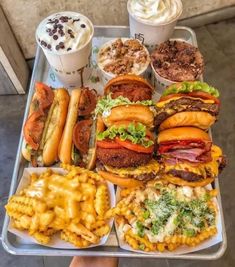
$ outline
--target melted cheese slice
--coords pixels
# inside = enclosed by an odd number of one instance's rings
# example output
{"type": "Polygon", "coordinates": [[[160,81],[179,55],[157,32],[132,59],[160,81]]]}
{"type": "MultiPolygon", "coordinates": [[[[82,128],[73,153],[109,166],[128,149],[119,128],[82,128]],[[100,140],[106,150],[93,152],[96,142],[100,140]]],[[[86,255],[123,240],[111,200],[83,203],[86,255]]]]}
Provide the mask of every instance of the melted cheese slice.
{"type": "Polygon", "coordinates": [[[160,167],[159,163],[155,160],[153,158],[148,164],[141,166],[133,168],[119,168],[121,169],[111,167],[105,165],[106,170],[113,173],[118,175],[122,177],[131,176],[138,176],[142,174],[156,173],[159,171],[160,167]]]}
{"type": "MultiPolygon", "coordinates": [[[[173,97],[164,101],[163,101],[156,103],[156,107],[161,108],[168,103],[174,100],[177,100],[183,97],[181,96],[177,97],[173,97]]],[[[209,104],[213,104],[214,102],[214,100],[204,99],[194,97],[186,96],[184,97],[189,98],[195,100],[199,100],[205,103],[209,104]]]]}
{"type": "Polygon", "coordinates": [[[166,173],[173,169],[176,170],[187,171],[192,172],[199,175],[203,176],[203,178],[207,178],[208,175],[207,174],[208,172],[211,173],[213,179],[214,178],[218,176],[219,163],[218,160],[222,155],[222,152],[220,148],[218,146],[214,145],[212,145],[211,151],[212,161],[211,161],[207,163],[200,163],[196,164],[190,163],[181,163],[173,165],[171,165],[167,163],[165,163],[165,171],[166,173]]]}

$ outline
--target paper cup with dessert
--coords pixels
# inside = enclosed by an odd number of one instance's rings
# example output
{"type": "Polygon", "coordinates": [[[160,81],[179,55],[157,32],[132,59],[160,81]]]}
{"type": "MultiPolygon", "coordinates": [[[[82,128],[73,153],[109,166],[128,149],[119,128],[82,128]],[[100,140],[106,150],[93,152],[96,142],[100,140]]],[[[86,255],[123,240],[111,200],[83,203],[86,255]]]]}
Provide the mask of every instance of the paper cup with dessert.
{"type": "Polygon", "coordinates": [[[99,51],[97,57],[97,63],[103,75],[104,81],[106,82],[115,77],[119,75],[132,74],[139,75],[143,76],[148,67],[150,60],[149,52],[144,45],[142,45],[140,41],[134,39],[124,38],[120,38],[109,41],[102,46],[99,51]]]}
{"type": "Polygon", "coordinates": [[[153,1],[149,0],[145,1],[141,0],[129,0],[127,4],[128,14],[129,12],[130,35],[132,38],[139,39],[143,43],[151,50],[155,47],[156,44],[159,44],[169,39],[172,35],[175,26],[182,12],[182,5],[181,0],[165,0],[153,1]]]}
{"type": "Polygon", "coordinates": [[[89,64],[89,59],[91,54],[92,40],[94,29],[93,25],[89,19],[83,15],[75,12],[59,12],[51,15],[43,20],[39,25],[36,31],[36,39],[38,44],[42,49],[53,71],[62,83],[68,87],[81,86],[83,77],[82,77],[84,68],[89,64]]]}
{"type": "Polygon", "coordinates": [[[164,89],[172,84],[177,82],[188,81],[194,81],[199,80],[204,70],[204,62],[203,57],[198,48],[195,47],[188,43],[174,40],[170,41],[169,40],[159,45],[152,53],[151,56],[151,65],[153,77],[153,82],[154,86],[159,93],[162,93],[164,89]]]}

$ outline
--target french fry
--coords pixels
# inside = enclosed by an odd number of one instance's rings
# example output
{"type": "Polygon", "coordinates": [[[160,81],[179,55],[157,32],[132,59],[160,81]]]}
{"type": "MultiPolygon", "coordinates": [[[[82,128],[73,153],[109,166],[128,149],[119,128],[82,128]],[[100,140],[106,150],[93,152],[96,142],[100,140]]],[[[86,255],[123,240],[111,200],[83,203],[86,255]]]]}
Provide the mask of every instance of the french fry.
{"type": "Polygon", "coordinates": [[[11,197],[5,207],[7,213],[11,218],[13,227],[21,230],[25,230],[41,244],[48,244],[51,238],[55,233],[60,232],[61,239],[78,247],[83,248],[93,244],[97,244],[102,236],[106,235],[110,230],[107,219],[101,218],[109,208],[109,191],[102,178],[97,174],[82,168],[68,165],[62,165],[69,172],[64,175],[54,173],[50,168],[40,175],[33,173],[30,178],[30,184],[18,194],[11,197]]]}

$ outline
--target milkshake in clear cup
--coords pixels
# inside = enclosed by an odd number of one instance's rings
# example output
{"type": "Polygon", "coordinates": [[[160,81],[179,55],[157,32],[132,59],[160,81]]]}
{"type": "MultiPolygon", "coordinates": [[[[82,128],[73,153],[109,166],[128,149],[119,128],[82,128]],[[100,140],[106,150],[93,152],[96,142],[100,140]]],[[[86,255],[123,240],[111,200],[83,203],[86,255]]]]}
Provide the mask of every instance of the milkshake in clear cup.
{"type": "Polygon", "coordinates": [[[53,14],[43,20],[39,25],[36,31],[36,39],[38,44],[42,49],[51,67],[58,78],[65,86],[69,87],[82,86],[82,76],[84,67],[88,65],[92,46],[92,39],[94,32],[94,27],[90,20],[82,14],[68,11],[69,12],[61,12],[53,14]]]}
{"type": "Polygon", "coordinates": [[[151,50],[157,45],[169,39],[172,35],[175,26],[178,20],[182,13],[182,4],[181,0],[128,0],[127,7],[129,15],[130,32],[130,36],[140,40],[151,50]]]}

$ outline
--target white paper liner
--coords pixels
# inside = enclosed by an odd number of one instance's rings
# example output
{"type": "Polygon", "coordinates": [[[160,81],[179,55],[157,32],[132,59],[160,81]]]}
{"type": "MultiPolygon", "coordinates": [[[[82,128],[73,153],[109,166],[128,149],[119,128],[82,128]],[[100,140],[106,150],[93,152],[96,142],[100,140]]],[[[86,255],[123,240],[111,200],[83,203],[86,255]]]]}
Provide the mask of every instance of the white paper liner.
{"type": "MultiPolygon", "coordinates": [[[[39,244],[43,246],[62,249],[81,249],[77,247],[76,247],[70,243],[64,241],[60,239],[60,233],[55,234],[51,239],[50,243],[45,245],[38,242],[25,231],[20,231],[12,227],[12,222],[11,219],[8,227],[8,231],[14,234],[19,238],[20,238],[20,242],[24,244],[35,244],[35,243],[39,244]]],[[[48,168],[43,167],[33,168],[29,167],[31,168],[25,168],[16,192],[16,194],[20,192],[21,190],[29,185],[30,181],[30,175],[33,173],[39,174],[43,172],[48,168]]],[[[107,183],[110,195],[110,204],[111,208],[115,206],[116,202],[115,194],[114,185],[108,182],[107,183]]],[[[109,231],[109,233],[101,238],[99,243],[92,245],[89,246],[85,248],[80,248],[82,249],[86,249],[88,248],[100,246],[105,244],[107,240],[110,233],[109,231]]],[[[51,169],[55,172],[62,174],[64,174],[68,172],[61,168],[49,168],[51,169]]],[[[113,218],[109,222],[110,229],[112,229],[113,222],[113,218]]]]}
{"type": "MultiPolygon", "coordinates": [[[[159,252],[160,251],[152,252],[147,252],[140,250],[135,250],[130,246],[121,238],[122,232],[118,230],[118,226],[115,220],[115,227],[118,239],[119,246],[123,249],[125,250],[132,251],[138,253],[153,255],[163,255],[161,254],[170,255],[177,255],[186,254],[190,253],[209,248],[221,242],[222,242],[222,228],[221,215],[217,199],[213,198],[218,210],[217,215],[217,221],[216,225],[217,229],[217,234],[210,238],[202,242],[198,245],[194,247],[182,246],[179,247],[173,251],[169,251],[159,252]]],[[[116,193],[116,200],[117,204],[120,199],[120,189],[118,186],[116,193]]],[[[211,185],[206,186],[207,189],[209,190],[213,189],[211,185]]]]}

